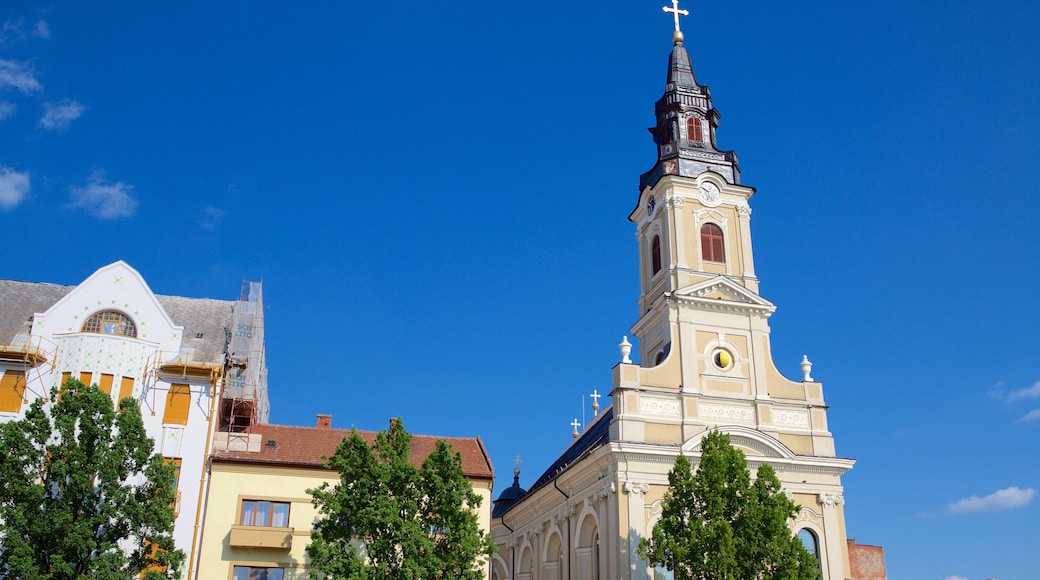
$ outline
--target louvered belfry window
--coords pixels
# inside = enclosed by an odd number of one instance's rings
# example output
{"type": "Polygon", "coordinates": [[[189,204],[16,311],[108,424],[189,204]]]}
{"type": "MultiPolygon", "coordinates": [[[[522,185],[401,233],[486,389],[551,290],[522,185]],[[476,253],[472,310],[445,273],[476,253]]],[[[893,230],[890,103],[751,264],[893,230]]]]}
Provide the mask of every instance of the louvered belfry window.
{"type": "Polygon", "coordinates": [[[713,223],[707,223],[702,226],[700,231],[702,252],[702,260],[712,262],[725,262],[725,257],[724,238],[722,229],[717,225],[713,223]]]}

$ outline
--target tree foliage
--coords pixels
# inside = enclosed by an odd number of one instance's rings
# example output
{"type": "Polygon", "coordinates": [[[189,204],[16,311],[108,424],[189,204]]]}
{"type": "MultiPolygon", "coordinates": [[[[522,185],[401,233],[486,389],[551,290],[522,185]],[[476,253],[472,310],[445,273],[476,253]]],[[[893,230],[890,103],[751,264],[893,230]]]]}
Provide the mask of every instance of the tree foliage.
{"type": "Polygon", "coordinates": [[[653,566],[662,565],[673,572],[675,580],[819,580],[821,576],[817,560],[793,534],[787,524],[801,509],[783,493],[774,470],[767,464],[760,465],[753,484],[744,454],[730,445],[729,436],[713,430],[702,439],[700,464],[695,473],[688,458],[680,454],[669,474],[669,489],[662,503],[662,514],[650,537],[639,540],[638,553],[653,566]]]}
{"type": "Polygon", "coordinates": [[[309,491],[320,514],[307,552],[315,568],[329,577],[339,580],[413,580],[443,578],[474,580],[484,577],[483,567],[495,548],[489,534],[480,529],[475,510],[482,503],[463,473],[461,456],[444,441],[437,441],[435,449],[417,470],[409,461],[411,438],[400,419],[391,420],[389,429],[378,433],[371,448],[356,430],[341,442],[333,456],[327,459],[327,467],[339,473],[340,481],[333,486],[326,484],[309,491]]]}
{"type": "Polygon", "coordinates": [[[37,398],[21,419],[0,425],[0,576],[29,580],[124,579],[147,570],[146,579],[175,578],[175,573],[156,570],[177,570],[185,557],[174,547],[172,533],[174,522],[173,505],[175,497],[173,466],[165,465],[161,456],[153,453],[153,442],[146,434],[137,401],[128,398],[121,401],[117,412],[108,394],[70,378],[59,390],[51,390],[51,403],[37,398]]]}

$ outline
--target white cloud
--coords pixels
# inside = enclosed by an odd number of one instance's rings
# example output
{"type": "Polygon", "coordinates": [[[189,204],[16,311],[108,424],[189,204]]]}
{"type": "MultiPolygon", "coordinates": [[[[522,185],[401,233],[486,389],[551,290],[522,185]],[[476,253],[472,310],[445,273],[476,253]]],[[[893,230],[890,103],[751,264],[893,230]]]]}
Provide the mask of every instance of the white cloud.
{"type": "Polygon", "coordinates": [[[28,172],[17,172],[12,169],[5,167],[0,167],[0,209],[7,210],[12,209],[21,203],[31,190],[30,176],[28,172]]]}
{"type": "Polygon", "coordinates": [[[44,103],[45,112],[39,122],[39,126],[48,130],[64,130],[68,128],[72,121],[80,117],[86,109],[83,105],[75,101],[70,100],[66,100],[56,105],[51,103],[44,103]]]}
{"type": "Polygon", "coordinates": [[[1028,422],[1040,419],[1040,409],[1036,409],[1031,411],[1022,417],[1017,421],[1021,422],[1028,422]]]}
{"type": "Polygon", "coordinates": [[[968,580],[967,578],[959,576],[953,575],[955,576],[944,576],[942,580],[968,580]]]}
{"type": "Polygon", "coordinates": [[[0,101],[0,121],[6,120],[8,118],[13,115],[13,114],[16,109],[15,103],[0,101]]]}
{"type": "Polygon", "coordinates": [[[198,219],[198,224],[205,229],[210,230],[214,229],[222,223],[226,211],[215,207],[209,206],[202,209],[202,216],[198,219]]]}
{"type": "Polygon", "coordinates": [[[948,511],[955,514],[988,511],[998,511],[1018,508],[1029,504],[1035,494],[1035,490],[1030,488],[1022,489],[1015,487],[1010,487],[981,498],[975,495],[960,500],[948,506],[948,511]]]}
{"type": "Polygon", "coordinates": [[[24,94],[29,94],[41,90],[42,86],[36,78],[30,64],[17,62],[18,61],[0,59],[0,91],[9,87],[19,90],[24,94]]]}
{"type": "Polygon", "coordinates": [[[140,202],[131,195],[134,186],[121,182],[107,183],[104,171],[98,170],[91,174],[85,187],[71,186],[70,190],[73,201],[67,206],[75,209],[82,209],[95,216],[102,219],[131,218],[140,202]]]}
{"type": "Polygon", "coordinates": [[[44,20],[40,20],[33,26],[31,30],[26,31],[23,18],[5,20],[0,27],[0,47],[22,41],[30,37],[38,38],[46,40],[50,38],[51,32],[48,24],[44,20]]]}
{"type": "Polygon", "coordinates": [[[23,23],[23,19],[12,19],[4,21],[0,28],[0,47],[22,39],[23,39],[25,35],[22,29],[23,23]]]}
{"type": "Polygon", "coordinates": [[[48,24],[44,20],[40,20],[35,24],[33,31],[33,35],[38,38],[45,39],[49,39],[51,35],[51,32],[48,24]]]}
{"type": "Polygon", "coordinates": [[[1025,399],[1040,398],[1040,381],[1036,381],[1032,386],[1010,391],[1006,390],[1004,382],[998,382],[990,389],[989,394],[992,398],[1004,401],[1010,403],[1025,399]]]}
{"type": "Polygon", "coordinates": [[[1025,399],[1040,398],[1040,381],[1038,381],[1030,387],[1025,388],[1013,391],[1007,394],[1006,398],[1010,403],[1018,400],[1025,399]]]}

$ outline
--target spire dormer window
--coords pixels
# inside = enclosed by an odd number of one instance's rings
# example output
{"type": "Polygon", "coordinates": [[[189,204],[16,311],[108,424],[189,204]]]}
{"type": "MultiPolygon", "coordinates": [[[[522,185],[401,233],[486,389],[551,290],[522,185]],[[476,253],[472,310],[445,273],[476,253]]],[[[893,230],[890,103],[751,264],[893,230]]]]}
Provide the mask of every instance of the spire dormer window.
{"type": "Polygon", "coordinates": [[[672,121],[661,121],[654,133],[656,145],[665,145],[675,141],[674,135],[675,131],[672,121]]]}
{"type": "Polygon", "coordinates": [[[701,120],[698,117],[692,116],[687,119],[687,138],[690,143],[703,143],[703,128],[701,120]]]}
{"type": "Polygon", "coordinates": [[[659,236],[654,236],[651,246],[651,255],[652,275],[656,275],[662,268],[661,244],[659,236]]]}
{"type": "Polygon", "coordinates": [[[700,238],[702,253],[702,260],[709,262],[725,263],[725,252],[723,231],[719,226],[713,223],[706,223],[701,227],[700,234],[700,238]]]}

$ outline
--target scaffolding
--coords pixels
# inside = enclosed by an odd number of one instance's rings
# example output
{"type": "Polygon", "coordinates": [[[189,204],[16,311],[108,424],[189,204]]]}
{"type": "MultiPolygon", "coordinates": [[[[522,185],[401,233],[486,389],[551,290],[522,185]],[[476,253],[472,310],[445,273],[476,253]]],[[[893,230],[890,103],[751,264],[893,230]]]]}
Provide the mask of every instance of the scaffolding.
{"type": "Polygon", "coordinates": [[[39,336],[31,336],[32,317],[21,327],[14,330],[0,331],[0,361],[12,366],[21,365],[24,380],[21,394],[24,405],[30,402],[29,394],[33,393],[46,401],[49,397],[49,386],[45,384],[44,375],[52,372],[56,361],[57,345],[39,336]]]}
{"type": "MultiPolygon", "coordinates": [[[[192,379],[208,384],[217,400],[216,405],[217,421],[213,449],[230,450],[248,441],[252,425],[266,423],[269,417],[262,292],[262,282],[244,281],[239,299],[232,304],[231,315],[225,328],[226,339],[219,352],[204,352],[188,347],[182,347],[178,353],[156,351],[147,365],[145,388],[154,398],[158,395],[155,386],[158,380],[169,382],[179,379],[192,379]]],[[[152,400],[152,408],[158,403],[152,400]]]]}
{"type": "Polygon", "coordinates": [[[234,305],[230,324],[222,394],[220,399],[218,432],[228,434],[218,438],[226,440],[225,447],[233,447],[234,434],[246,434],[246,441],[252,425],[267,423],[270,411],[267,390],[267,372],[265,348],[263,307],[261,282],[244,281],[240,298],[234,305]]]}

